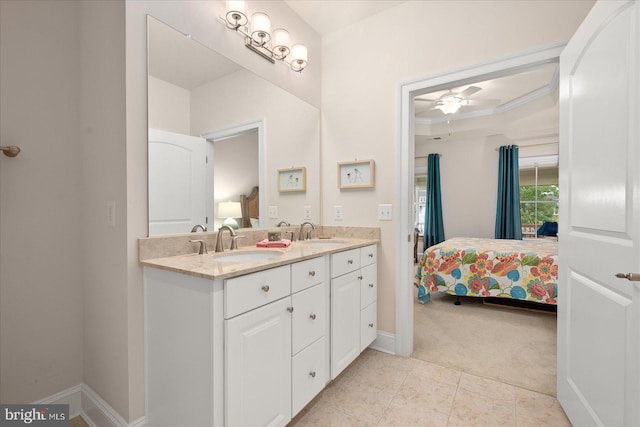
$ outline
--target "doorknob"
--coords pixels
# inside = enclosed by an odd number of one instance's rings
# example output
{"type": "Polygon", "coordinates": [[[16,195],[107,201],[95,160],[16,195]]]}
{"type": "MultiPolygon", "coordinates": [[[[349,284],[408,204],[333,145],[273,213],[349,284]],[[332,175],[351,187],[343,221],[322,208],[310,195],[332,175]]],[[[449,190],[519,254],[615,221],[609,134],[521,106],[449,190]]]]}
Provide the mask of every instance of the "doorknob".
{"type": "Polygon", "coordinates": [[[630,281],[640,281],[640,273],[629,273],[623,274],[625,273],[617,273],[615,276],[618,278],[625,278],[630,281]]]}

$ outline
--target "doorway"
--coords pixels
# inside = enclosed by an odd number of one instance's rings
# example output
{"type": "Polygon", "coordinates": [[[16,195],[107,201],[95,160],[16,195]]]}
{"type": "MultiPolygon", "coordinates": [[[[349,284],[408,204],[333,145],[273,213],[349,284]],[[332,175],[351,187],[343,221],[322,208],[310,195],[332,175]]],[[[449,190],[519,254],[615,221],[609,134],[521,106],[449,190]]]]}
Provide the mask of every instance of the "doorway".
{"type": "Polygon", "coordinates": [[[396,265],[398,265],[396,295],[396,332],[395,353],[402,356],[411,356],[413,349],[414,318],[413,314],[414,292],[412,284],[413,278],[413,220],[414,182],[415,166],[414,162],[415,152],[415,120],[414,97],[427,93],[434,92],[517,73],[545,64],[557,62],[564,44],[557,44],[515,54],[434,76],[410,82],[401,85],[400,124],[400,137],[397,145],[398,171],[397,179],[399,191],[396,200],[399,211],[399,220],[397,224],[397,238],[396,265]]]}

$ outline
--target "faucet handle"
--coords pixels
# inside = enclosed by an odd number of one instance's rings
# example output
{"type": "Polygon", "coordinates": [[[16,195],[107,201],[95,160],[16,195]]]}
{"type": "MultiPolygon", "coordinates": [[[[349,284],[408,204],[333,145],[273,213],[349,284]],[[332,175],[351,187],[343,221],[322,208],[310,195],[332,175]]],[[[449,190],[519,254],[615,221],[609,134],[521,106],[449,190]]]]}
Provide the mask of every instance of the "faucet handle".
{"type": "Polygon", "coordinates": [[[189,242],[194,243],[200,243],[199,250],[198,254],[202,255],[207,254],[207,250],[206,243],[204,240],[189,240],[189,242]]]}
{"type": "Polygon", "coordinates": [[[246,238],[246,236],[242,235],[234,235],[233,237],[232,235],[232,240],[230,250],[236,250],[238,249],[237,244],[237,239],[246,238]]]}
{"type": "Polygon", "coordinates": [[[290,235],[290,241],[293,242],[296,240],[295,236],[295,232],[291,231],[284,231],[285,235],[288,234],[290,235]]]}

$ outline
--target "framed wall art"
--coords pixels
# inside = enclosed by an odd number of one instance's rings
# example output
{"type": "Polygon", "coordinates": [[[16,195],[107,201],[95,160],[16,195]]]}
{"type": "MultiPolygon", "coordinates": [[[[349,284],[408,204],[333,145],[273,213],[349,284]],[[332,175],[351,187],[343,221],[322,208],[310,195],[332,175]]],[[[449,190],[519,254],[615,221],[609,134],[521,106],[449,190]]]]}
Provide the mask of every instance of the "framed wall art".
{"type": "Polygon", "coordinates": [[[374,176],[374,160],[364,160],[360,161],[356,160],[356,161],[338,163],[338,188],[342,189],[373,188],[375,183],[374,176]]]}
{"type": "Polygon", "coordinates": [[[296,167],[298,168],[278,169],[278,192],[302,192],[306,191],[306,167],[296,167]]]}

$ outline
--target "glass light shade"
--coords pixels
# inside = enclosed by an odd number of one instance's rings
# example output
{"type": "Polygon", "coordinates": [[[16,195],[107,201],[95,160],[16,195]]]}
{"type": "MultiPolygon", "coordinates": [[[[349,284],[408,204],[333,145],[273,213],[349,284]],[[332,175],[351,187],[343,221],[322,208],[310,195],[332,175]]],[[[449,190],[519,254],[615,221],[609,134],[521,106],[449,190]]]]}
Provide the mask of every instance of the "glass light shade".
{"type": "Polygon", "coordinates": [[[448,96],[438,101],[435,108],[439,109],[445,114],[454,114],[459,110],[461,106],[468,104],[468,100],[466,100],[456,96],[448,96]]]}
{"type": "Polygon", "coordinates": [[[271,22],[269,16],[266,14],[261,12],[253,13],[251,21],[252,23],[252,28],[251,37],[253,41],[259,45],[263,45],[268,42],[271,38],[271,22]]]}
{"type": "Polygon", "coordinates": [[[288,55],[290,51],[289,47],[290,43],[290,38],[289,33],[286,29],[278,28],[273,31],[273,54],[274,58],[279,59],[284,59],[288,55]]]}
{"type": "Polygon", "coordinates": [[[242,0],[227,0],[226,5],[226,16],[227,26],[230,28],[236,29],[248,23],[248,19],[246,15],[245,2],[242,0]]]}
{"type": "Polygon", "coordinates": [[[242,216],[241,210],[241,206],[240,202],[232,202],[220,202],[218,205],[218,218],[241,218],[242,216]]]}
{"type": "Polygon", "coordinates": [[[291,69],[294,71],[300,72],[307,66],[308,54],[307,48],[302,44],[294,44],[291,49],[291,69]]]}

